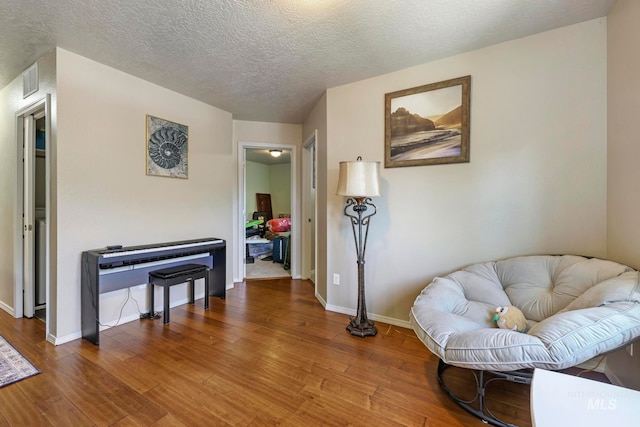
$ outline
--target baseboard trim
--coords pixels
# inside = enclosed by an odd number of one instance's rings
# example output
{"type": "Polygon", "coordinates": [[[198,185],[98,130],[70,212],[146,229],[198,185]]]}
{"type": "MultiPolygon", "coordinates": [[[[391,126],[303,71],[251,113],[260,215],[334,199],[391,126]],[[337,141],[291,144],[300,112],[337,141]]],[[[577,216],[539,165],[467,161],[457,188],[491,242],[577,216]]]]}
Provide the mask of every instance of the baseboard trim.
{"type": "Polygon", "coordinates": [[[8,313],[13,317],[15,317],[15,310],[10,306],[1,301],[0,302],[0,308],[8,313]]]}
{"type": "MultiPolygon", "coordinates": [[[[406,321],[398,319],[380,315],[373,313],[367,313],[367,317],[372,320],[384,323],[391,325],[405,328],[412,329],[409,320],[406,321]]],[[[326,310],[352,316],[356,316],[356,311],[355,309],[339,306],[328,304],[324,305],[326,310]]]]}
{"type": "Polygon", "coordinates": [[[326,302],[318,292],[316,290],[315,295],[316,299],[318,299],[318,300],[325,309],[326,311],[327,307],[327,303],[326,302]]]}
{"type": "Polygon", "coordinates": [[[57,337],[54,335],[50,334],[46,337],[47,341],[55,345],[59,345],[82,338],[82,334],[81,332],[77,332],[61,337],[57,337]]]}

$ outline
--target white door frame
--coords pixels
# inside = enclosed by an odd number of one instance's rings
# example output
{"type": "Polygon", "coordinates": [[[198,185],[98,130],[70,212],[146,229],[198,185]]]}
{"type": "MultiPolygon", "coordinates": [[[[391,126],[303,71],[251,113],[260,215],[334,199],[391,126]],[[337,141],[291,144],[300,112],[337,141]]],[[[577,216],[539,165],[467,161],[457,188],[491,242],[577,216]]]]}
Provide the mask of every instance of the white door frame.
{"type": "Polygon", "coordinates": [[[316,287],[317,278],[312,277],[311,264],[315,270],[317,264],[317,205],[316,201],[312,202],[310,189],[312,185],[313,174],[315,173],[317,178],[317,155],[313,155],[313,151],[317,148],[317,130],[315,130],[303,141],[302,182],[302,219],[304,223],[302,239],[302,277],[305,279],[312,279],[316,287]],[[312,264],[311,260],[311,254],[313,248],[314,259],[312,264]],[[314,206],[314,211],[311,212],[310,205],[314,206]],[[310,235],[313,229],[314,235],[310,235]],[[311,219],[314,223],[312,227],[311,219]]]}
{"type": "Polygon", "coordinates": [[[242,282],[246,276],[245,263],[245,236],[246,208],[245,204],[246,196],[245,173],[245,150],[250,148],[265,149],[276,149],[289,150],[291,154],[291,214],[292,230],[290,242],[291,248],[291,275],[295,280],[300,278],[300,247],[301,238],[299,230],[301,222],[298,186],[298,146],[293,144],[286,144],[251,142],[239,142],[237,156],[238,160],[237,175],[237,199],[238,206],[236,228],[234,234],[236,243],[233,259],[234,282],[242,282]]]}
{"type": "MultiPolygon", "coordinates": [[[[45,214],[47,219],[45,236],[46,256],[46,270],[45,274],[46,300],[48,304],[50,300],[50,255],[49,251],[50,233],[50,193],[51,125],[51,97],[48,93],[45,97],[20,110],[16,114],[16,183],[14,241],[14,313],[14,317],[19,318],[24,316],[23,304],[24,300],[24,251],[23,234],[24,194],[25,190],[23,158],[24,118],[44,111],[45,117],[45,151],[46,155],[45,166],[45,191],[46,205],[45,214]]],[[[46,318],[46,338],[49,334],[50,316],[54,314],[47,303],[46,318]]]]}

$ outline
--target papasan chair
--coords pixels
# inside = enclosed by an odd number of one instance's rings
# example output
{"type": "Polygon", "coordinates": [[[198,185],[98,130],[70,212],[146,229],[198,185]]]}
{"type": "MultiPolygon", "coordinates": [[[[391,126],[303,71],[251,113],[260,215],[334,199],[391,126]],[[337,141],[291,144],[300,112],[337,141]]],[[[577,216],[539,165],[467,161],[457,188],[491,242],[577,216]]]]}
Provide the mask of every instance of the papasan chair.
{"type": "Polygon", "coordinates": [[[485,388],[491,381],[502,380],[530,384],[533,369],[560,370],[572,367],[625,346],[640,337],[640,289],[638,272],[627,266],[607,260],[571,255],[541,255],[517,257],[472,265],[443,277],[436,277],[417,297],[410,312],[410,322],[419,339],[440,359],[437,372],[438,381],[445,392],[459,405],[484,421],[499,426],[512,426],[493,415],[485,402],[485,388]],[[443,372],[452,366],[473,370],[476,383],[477,395],[473,400],[462,400],[447,387],[442,376],[443,372]],[[517,306],[526,317],[529,330],[525,333],[496,328],[492,318],[497,306],[517,306]]]}

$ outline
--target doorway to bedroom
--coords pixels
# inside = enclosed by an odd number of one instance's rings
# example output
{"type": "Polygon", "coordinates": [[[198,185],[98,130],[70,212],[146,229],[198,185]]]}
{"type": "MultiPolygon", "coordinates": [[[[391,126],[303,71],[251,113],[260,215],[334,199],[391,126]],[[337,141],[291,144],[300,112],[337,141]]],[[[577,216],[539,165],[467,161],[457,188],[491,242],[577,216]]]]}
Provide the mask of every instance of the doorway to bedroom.
{"type": "Polygon", "coordinates": [[[244,202],[245,210],[244,226],[245,230],[245,271],[244,280],[291,277],[291,217],[292,209],[291,190],[292,184],[291,179],[292,171],[291,150],[280,148],[245,148],[245,198],[244,202]]]}

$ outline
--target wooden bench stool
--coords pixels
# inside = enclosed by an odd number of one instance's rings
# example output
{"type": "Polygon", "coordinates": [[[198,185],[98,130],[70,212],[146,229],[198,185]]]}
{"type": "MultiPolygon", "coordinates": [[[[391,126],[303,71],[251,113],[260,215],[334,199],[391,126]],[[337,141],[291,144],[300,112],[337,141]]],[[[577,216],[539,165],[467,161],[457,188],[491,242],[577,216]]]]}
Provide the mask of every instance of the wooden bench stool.
{"type": "Polygon", "coordinates": [[[183,283],[188,282],[190,286],[190,304],[194,304],[194,283],[196,279],[205,278],[205,295],[204,308],[209,309],[209,269],[206,265],[194,264],[187,264],[149,272],[150,298],[150,316],[154,315],[154,289],[156,285],[164,287],[164,313],[163,320],[165,324],[169,322],[169,302],[170,304],[169,291],[171,286],[183,283]]]}

